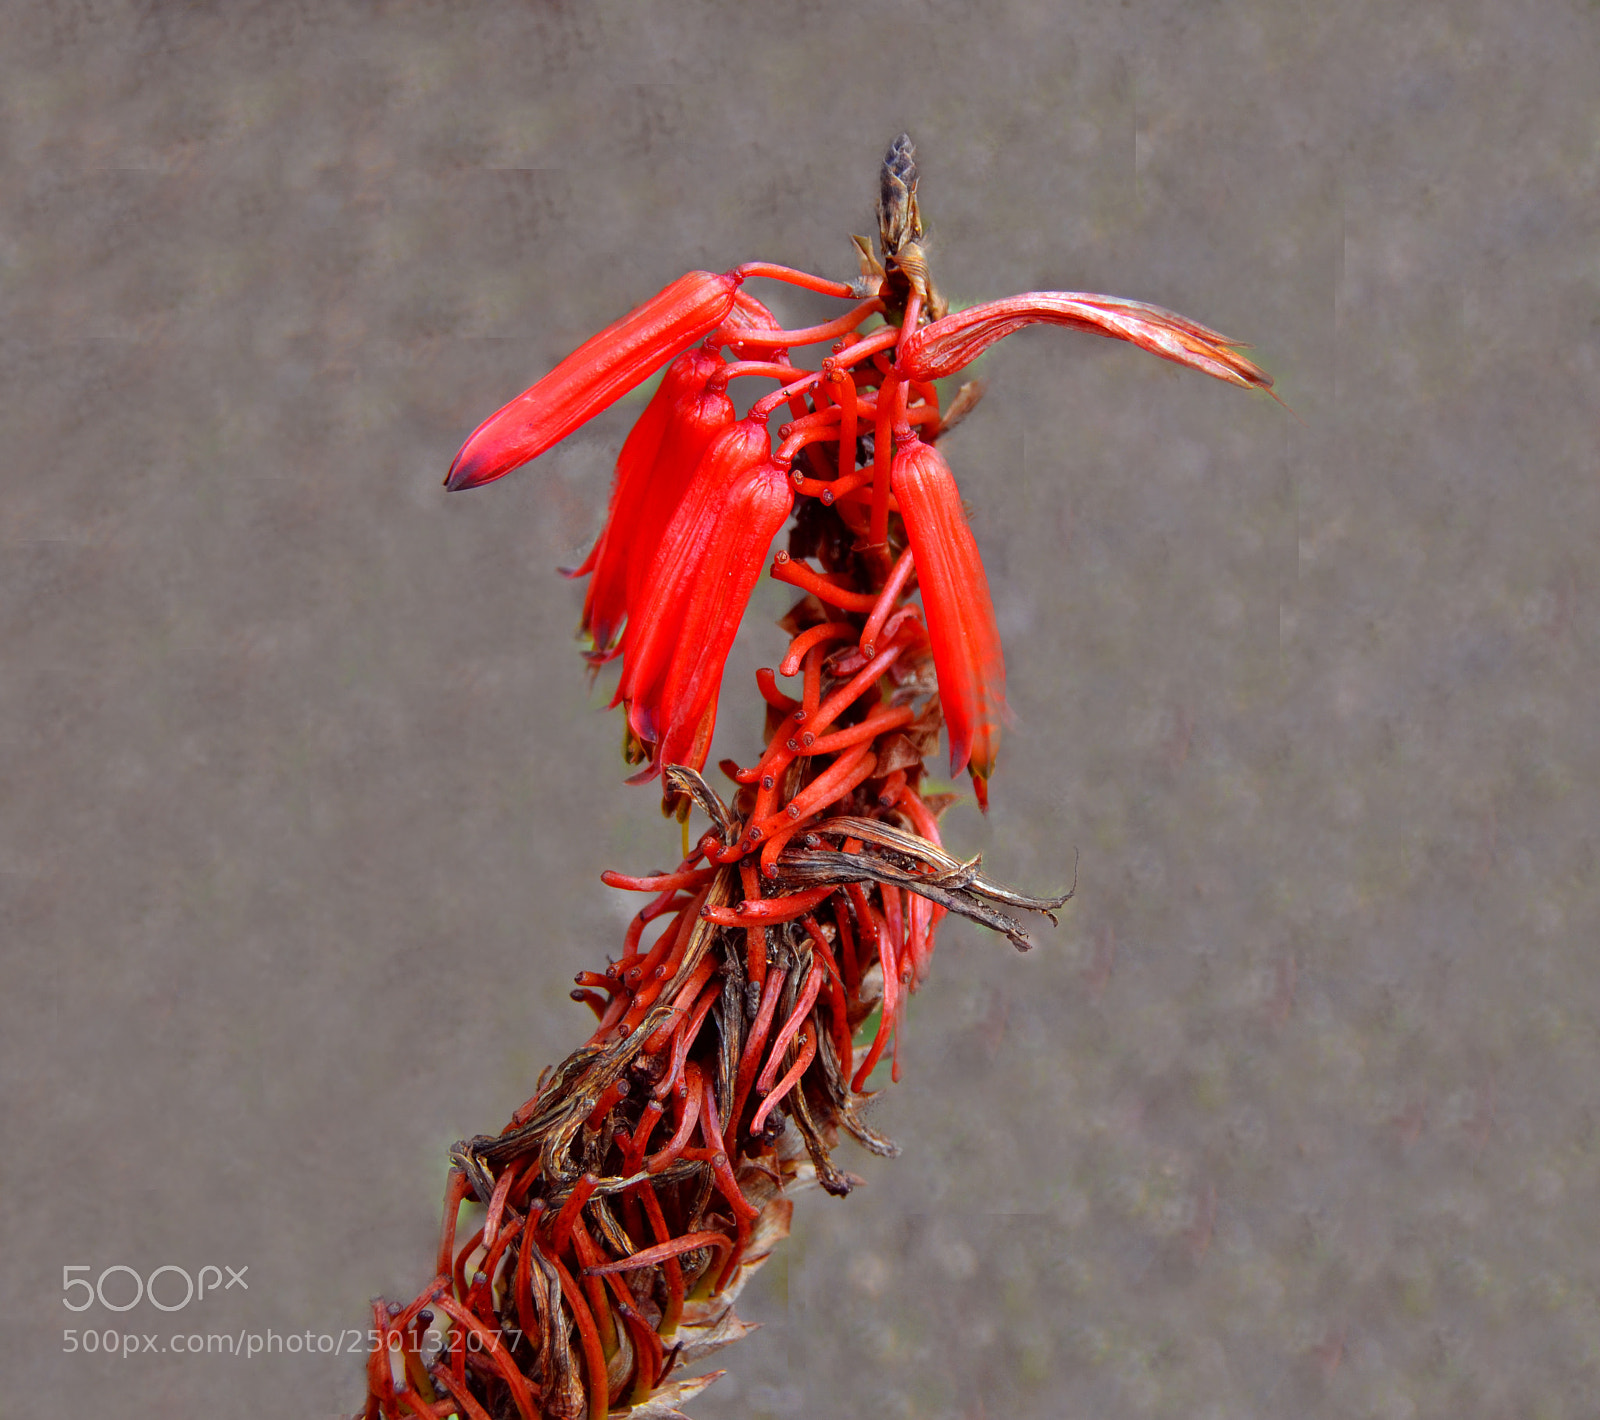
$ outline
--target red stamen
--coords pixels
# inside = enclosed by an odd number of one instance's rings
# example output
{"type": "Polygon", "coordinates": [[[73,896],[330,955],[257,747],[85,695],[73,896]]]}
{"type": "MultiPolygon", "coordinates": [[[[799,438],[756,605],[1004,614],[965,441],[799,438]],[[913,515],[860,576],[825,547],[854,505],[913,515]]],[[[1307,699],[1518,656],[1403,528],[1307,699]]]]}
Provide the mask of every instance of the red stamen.
{"type": "Polygon", "coordinates": [[[370,1348],[366,1365],[369,1395],[364,1420],[375,1420],[383,1406],[396,1404],[394,1381],[386,1339],[388,1334],[389,1320],[382,1301],[375,1298],[372,1303],[373,1331],[386,1343],[370,1348]]]}
{"type": "Polygon", "coordinates": [[[484,1231],[484,1246],[492,1249],[496,1240],[510,1188],[518,1170],[513,1166],[507,1165],[495,1185],[487,1210],[484,1231]]]}
{"type": "Polygon", "coordinates": [[[893,807],[908,781],[905,769],[899,769],[894,771],[884,779],[877,796],[878,806],[886,808],[893,807]]]}
{"type": "MultiPolygon", "coordinates": [[[[433,1378],[449,1397],[452,1406],[458,1406],[469,1420],[492,1420],[485,1409],[474,1399],[464,1383],[456,1380],[447,1369],[440,1368],[433,1373],[433,1378]]],[[[425,1407],[407,1391],[396,1398],[420,1420],[439,1420],[450,1412],[438,1406],[425,1407]]]]}
{"type": "Polygon", "coordinates": [[[848,1078],[852,1069],[851,1049],[847,997],[842,975],[824,935],[820,923],[812,916],[801,920],[812,941],[815,955],[825,968],[834,1048],[843,1076],[848,1078]]]}
{"type": "Polygon", "coordinates": [[[794,1064],[763,1102],[751,1124],[752,1135],[760,1133],[770,1112],[797,1084],[814,1059],[817,1048],[817,1029],[814,1022],[812,1029],[797,1037],[801,1048],[794,1064]]]}
{"type": "MultiPolygon", "coordinates": [[[[722,364],[712,376],[709,387],[714,390],[723,390],[732,379],[754,377],[774,378],[786,382],[800,378],[809,373],[789,364],[770,361],[746,360],[722,364]]],[[[763,340],[762,336],[740,335],[740,345],[763,340]]]]}
{"type": "Polygon", "coordinates": [[[893,449],[890,434],[891,422],[897,426],[904,421],[905,387],[899,375],[891,371],[879,393],[874,441],[873,496],[869,543],[873,547],[887,546],[888,500],[890,492],[893,449]]]}
{"type": "Polygon", "coordinates": [[[776,556],[769,574],[775,580],[795,586],[816,596],[823,601],[852,611],[870,612],[876,602],[876,594],[851,592],[841,588],[820,574],[814,572],[805,563],[791,559],[787,552],[781,551],[776,556]]]}
{"type": "Polygon", "coordinates": [[[543,1200],[535,1200],[530,1207],[521,1230],[518,1259],[514,1277],[515,1302],[518,1321],[525,1336],[533,1337],[539,1335],[533,1309],[531,1290],[532,1284],[531,1250],[536,1246],[536,1231],[545,1207],[543,1200]]]}
{"type": "Polygon", "coordinates": [[[851,916],[841,901],[835,906],[834,918],[840,949],[841,966],[848,996],[854,997],[859,990],[860,976],[853,929],[851,925],[851,916]]]}
{"type": "Polygon", "coordinates": [[[830,725],[850,705],[872,687],[906,649],[904,642],[889,645],[877,655],[844,686],[834,691],[820,706],[811,728],[815,734],[830,725]]]}
{"type": "Polygon", "coordinates": [[[580,1334],[585,1363],[585,1374],[589,1420],[605,1420],[609,1409],[609,1391],[605,1357],[596,1325],[583,1293],[558,1257],[546,1254],[548,1260],[555,1271],[567,1306],[572,1312],[580,1334]]]}
{"type": "Polygon", "coordinates": [[[629,891],[648,892],[674,891],[686,888],[698,888],[706,884],[716,874],[714,867],[653,876],[636,877],[609,870],[601,873],[601,881],[611,887],[629,891]]]}
{"type": "Polygon", "coordinates": [[[696,966],[689,978],[676,994],[668,1017],[652,1034],[643,1046],[641,1054],[648,1057],[662,1050],[688,1014],[699,992],[706,984],[719,965],[715,954],[707,952],[696,966]]]}
{"type": "Polygon", "coordinates": [[[805,823],[795,823],[768,836],[763,843],[759,854],[760,870],[762,876],[767,879],[774,879],[778,876],[777,858],[791,838],[807,830],[805,823]]]}
{"type": "Polygon", "coordinates": [[[835,885],[823,885],[780,898],[747,900],[734,909],[706,906],[701,909],[702,916],[722,926],[749,926],[753,920],[765,924],[774,924],[794,919],[812,910],[836,891],[835,885]]]}
{"type": "MultiPolygon", "coordinates": [[[[613,1300],[610,1309],[621,1316],[635,1347],[633,1396],[646,1396],[656,1384],[664,1354],[659,1338],[634,1308],[632,1296],[622,1278],[614,1273],[603,1275],[607,1257],[580,1223],[575,1232],[586,1287],[609,1288],[613,1300]]],[[[595,1291],[588,1293],[597,1311],[603,1308],[604,1292],[595,1301],[595,1291]]]]}
{"type": "Polygon", "coordinates": [[[934,904],[919,895],[912,894],[908,906],[907,948],[913,971],[913,982],[920,984],[926,977],[933,944],[931,912],[934,904]]]}
{"type": "Polygon", "coordinates": [[[864,907],[872,922],[882,972],[883,994],[880,1010],[880,1024],[871,1048],[851,1084],[852,1090],[859,1092],[881,1056],[895,1022],[895,1010],[899,995],[898,969],[896,961],[894,940],[887,923],[880,920],[872,910],[863,893],[857,905],[858,911],[864,907]]]}
{"type": "MultiPolygon", "coordinates": [[[[783,676],[792,677],[801,669],[803,657],[813,646],[834,641],[854,639],[857,633],[853,623],[834,621],[821,623],[802,632],[793,639],[778,669],[783,676]]],[[[787,706],[788,711],[799,708],[799,703],[789,700],[787,706]]]]}
{"type": "Polygon", "coordinates": [[[692,1061],[684,1066],[684,1079],[678,1088],[679,1102],[675,1107],[679,1111],[674,1135],[662,1149],[645,1160],[645,1171],[656,1175],[671,1165],[686,1146],[700,1114],[701,1078],[699,1069],[692,1061]]]}
{"type": "Polygon", "coordinates": [[[592,1173],[586,1172],[576,1182],[551,1226],[551,1240],[549,1252],[553,1260],[565,1252],[570,1241],[572,1221],[585,1205],[599,1183],[598,1177],[592,1173]]]}
{"type": "MultiPolygon", "coordinates": [[[[681,1266],[675,1254],[665,1259],[664,1270],[667,1284],[668,1300],[658,1331],[664,1338],[669,1338],[675,1333],[684,1304],[685,1290],[681,1266]]],[[[636,1186],[632,1193],[642,1196],[644,1206],[659,1244],[669,1241],[671,1237],[654,1187],[642,1184],[636,1186]]]]}
{"type": "Polygon", "coordinates": [[[506,1353],[506,1348],[498,1333],[489,1331],[469,1310],[446,1295],[439,1295],[432,1304],[448,1315],[467,1331],[476,1337],[481,1346],[474,1348],[477,1354],[484,1355],[505,1381],[520,1415],[526,1420],[538,1420],[527,1381],[512,1363],[506,1353]]]}
{"type": "Polygon", "coordinates": [[[436,1275],[446,1277],[451,1275],[456,1230],[460,1205],[471,1190],[470,1182],[462,1170],[453,1168],[448,1175],[440,1240],[437,1256],[436,1275]]]}
{"type": "Polygon", "coordinates": [[[685,1026],[677,1032],[669,1070],[663,1081],[655,1087],[662,1098],[674,1087],[682,1072],[688,1050],[697,1036],[708,1013],[720,994],[722,988],[716,983],[710,983],[704,990],[685,1026]]]}
{"type": "Polygon", "coordinates": [[[642,1249],[628,1257],[600,1266],[589,1267],[584,1270],[589,1275],[616,1274],[653,1266],[670,1258],[676,1258],[687,1252],[705,1248],[716,1248],[724,1257],[733,1245],[725,1235],[712,1231],[702,1231],[683,1235],[668,1242],[642,1249]]]}
{"type": "MultiPolygon", "coordinates": [[[[801,753],[809,756],[836,752],[862,742],[871,741],[887,731],[914,722],[916,711],[911,706],[897,706],[876,712],[854,726],[818,738],[801,753]]],[[[904,783],[903,771],[897,771],[904,783]]]]}
{"type": "Polygon", "coordinates": [[[827,323],[803,329],[765,332],[740,332],[738,338],[743,349],[752,351],[767,348],[796,348],[831,340],[850,332],[869,316],[883,310],[882,301],[874,297],[860,303],[849,311],[827,323]]]}
{"type": "MultiPolygon", "coordinates": [[[[745,933],[746,979],[760,987],[765,980],[767,967],[767,945],[765,927],[746,926],[745,933]]],[[[760,897],[759,881],[752,865],[740,863],[741,884],[745,898],[760,897]]]]}
{"type": "Polygon", "coordinates": [[[756,1016],[750,1027],[736,1075],[733,1102],[722,1138],[723,1147],[732,1152],[735,1147],[738,1121],[761,1061],[761,1056],[787,975],[783,969],[775,969],[769,973],[763,986],[756,1016]]]}
{"type": "Polygon", "coordinates": [[[862,652],[869,657],[875,654],[875,643],[891,613],[915,571],[915,562],[908,548],[896,562],[862,631],[860,642],[862,652]]]}
{"type": "MultiPolygon", "coordinates": [[[[751,421],[764,427],[766,422],[781,406],[794,400],[814,387],[821,377],[817,372],[810,372],[793,382],[764,396],[753,404],[747,418],[751,421]]],[[[802,417],[805,411],[803,403],[798,410],[802,417]]]]}
{"type": "MultiPolygon", "coordinates": [[[[804,677],[803,682],[801,709],[808,720],[815,715],[821,699],[821,667],[827,651],[823,645],[813,645],[807,653],[803,662],[804,677]]],[[[806,735],[802,734],[802,744],[806,743],[806,735]]]]}
{"type": "Polygon", "coordinates": [[[730,275],[742,280],[753,278],[763,278],[772,279],[828,295],[840,297],[854,296],[854,289],[850,284],[832,281],[784,266],[765,262],[749,262],[737,267],[730,275]]]}
{"type": "MultiPolygon", "coordinates": [[[[618,1026],[630,1008],[633,1000],[632,993],[624,988],[610,1003],[600,1017],[597,1026],[586,1044],[592,1047],[605,1039],[614,1028],[618,1026]]],[[[526,1117],[520,1119],[513,1115],[513,1124],[525,1123],[536,1112],[537,1100],[533,1100],[524,1107],[527,1111],[526,1117]]]]}
{"type": "MultiPolygon", "coordinates": [[[[787,714],[799,708],[799,702],[784,694],[777,686],[774,672],[769,668],[764,667],[757,670],[756,677],[759,691],[766,703],[787,714]]],[[[784,675],[793,675],[794,671],[784,671],[784,675]]],[[[737,772],[734,777],[738,778],[737,772]]]]}
{"type": "Polygon", "coordinates": [[[893,1018],[887,1011],[881,1009],[880,1023],[868,1053],[851,1082],[851,1090],[856,1093],[861,1093],[864,1084],[878,1063],[888,1042],[895,1025],[893,1018]]]}
{"type": "Polygon", "coordinates": [[[899,327],[887,325],[874,331],[855,344],[829,355],[823,362],[823,372],[830,375],[832,371],[846,369],[896,345],[900,337],[901,332],[899,327]]]}
{"type": "MultiPolygon", "coordinates": [[[[765,1067],[757,1078],[755,1086],[758,1093],[765,1094],[769,1092],[787,1046],[798,1032],[815,1002],[824,978],[823,968],[814,962],[793,1011],[773,1040],[765,1067]]],[[[751,1133],[759,1133],[759,1125],[752,1124],[751,1133]]]]}
{"type": "Polygon", "coordinates": [[[841,416],[840,420],[837,465],[837,473],[840,480],[848,479],[854,471],[856,458],[858,405],[854,380],[846,370],[837,368],[832,373],[832,378],[844,391],[840,398],[841,416]]]}
{"type": "Polygon", "coordinates": [[[912,820],[917,833],[936,846],[942,847],[942,841],[936,820],[920,796],[914,789],[906,787],[896,799],[896,806],[902,809],[912,820]]]}
{"type": "Polygon", "coordinates": [[[902,988],[894,1031],[891,1073],[891,1082],[896,1084],[900,1083],[900,1046],[903,1034],[902,1028],[906,1006],[909,996],[909,985],[912,969],[909,962],[902,967],[901,984],[902,988]]]}
{"type": "MultiPolygon", "coordinates": [[[[780,726],[755,767],[737,772],[738,781],[743,784],[760,784],[763,794],[775,794],[777,790],[777,777],[798,750],[788,750],[787,743],[792,736],[785,733],[785,727],[780,726]]],[[[791,723],[796,734],[800,725],[804,722],[799,701],[792,701],[791,723]]]]}
{"type": "MultiPolygon", "coordinates": [[[[791,800],[782,811],[790,821],[800,822],[845,796],[871,776],[876,766],[876,756],[863,744],[849,749],[791,800]]],[[[774,822],[766,831],[771,831],[778,826],[774,822]]]]}
{"type": "Polygon", "coordinates": [[[598,1019],[604,1019],[607,1008],[607,1000],[594,991],[578,989],[569,993],[570,999],[589,1006],[598,1019]]]}
{"type": "Polygon", "coordinates": [[[888,928],[890,939],[894,945],[895,954],[897,960],[901,957],[905,941],[904,920],[900,888],[889,885],[881,885],[881,900],[883,904],[883,916],[888,928]]]}
{"type": "Polygon", "coordinates": [[[653,1098],[647,1104],[642,1112],[638,1126],[623,1148],[623,1171],[626,1176],[639,1172],[649,1138],[664,1112],[664,1107],[659,1099],[653,1098]]]}

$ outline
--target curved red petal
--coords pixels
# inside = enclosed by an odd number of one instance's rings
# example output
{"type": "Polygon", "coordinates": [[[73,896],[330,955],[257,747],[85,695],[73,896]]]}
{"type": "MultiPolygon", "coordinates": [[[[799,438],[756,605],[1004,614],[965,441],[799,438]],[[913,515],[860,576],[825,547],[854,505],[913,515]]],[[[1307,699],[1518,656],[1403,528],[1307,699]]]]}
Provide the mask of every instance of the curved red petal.
{"type": "Polygon", "coordinates": [[[908,335],[898,349],[897,366],[904,378],[925,381],[942,379],[965,367],[992,344],[1028,324],[1047,323],[1125,340],[1164,358],[1247,388],[1271,388],[1272,378],[1235,350],[1239,342],[1163,308],[1121,298],[1074,292],[1030,292],[952,313],[908,335]]]}
{"type": "Polygon", "coordinates": [[[974,778],[986,780],[991,775],[1000,737],[1000,722],[1006,717],[1004,660],[985,573],[948,464],[934,447],[914,439],[897,449],[891,472],[892,485],[905,524],[920,586],[949,741],[953,774],[970,764],[974,778]]]}
{"type": "Polygon", "coordinates": [[[579,347],[539,382],[484,421],[465,442],[452,463],[445,487],[456,491],[490,482],[542,453],[642,381],[666,361],[713,330],[732,310],[739,277],[697,271],[688,273],[579,347]]]}

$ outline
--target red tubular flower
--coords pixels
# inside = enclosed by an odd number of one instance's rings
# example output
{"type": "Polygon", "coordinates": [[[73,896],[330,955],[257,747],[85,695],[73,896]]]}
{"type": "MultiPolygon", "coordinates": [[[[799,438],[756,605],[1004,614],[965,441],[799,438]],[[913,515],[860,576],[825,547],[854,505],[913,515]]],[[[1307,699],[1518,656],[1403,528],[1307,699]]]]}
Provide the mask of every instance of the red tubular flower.
{"type": "Polygon", "coordinates": [[[615,700],[628,702],[630,725],[641,740],[659,744],[666,727],[661,712],[666,674],[684,636],[686,620],[712,543],[730,532],[720,524],[729,486],[769,459],[772,444],[765,423],[745,419],[729,426],[711,440],[653,554],[637,595],[630,603],[630,618],[623,637],[623,670],[615,700]]]}
{"type": "Polygon", "coordinates": [[[593,575],[584,606],[583,631],[592,637],[596,653],[611,649],[639,592],[660,531],[667,526],[711,438],[734,420],[734,406],[724,392],[708,390],[707,383],[724,362],[712,352],[697,347],[676,359],[621,450],[606,523],[591,559],[593,575]]]}
{"type": "Polygon", "coordinates": [[[579,347],[536,384],[484,421],[465,442],[452,464],[444,486],[455,491],[487,483],[538,456],[645,379],[663,363],[717,327],[732,311],[741,276],[695,271],[684,276],[579,347]]]}
{"type": "Polygon", "coordinates": [[[892,485],[905,525],[921,589],[954,773],[969,765],[981,802],[992,771],[999,740],[999,721],[1006,717],[1004,661],[985,573],[949,466],[937,449],[912,437],[897,448],[891,471],[892,485]]]}
{"type": "Polygon", "coordinates": [[[737,470],[697,514],[711,529],[695,574],[681,627],[664,680],[661,715],[664,729],[656,758],[660,764],[686,764],[698,770],[703,767],[715,721],[716,704],[726,659],[772,542],[789,517],[795,495],[786,470],[769,456],[737,470]]]}
{"type": "Polygon", "coordinates": [[[1236,351],[1239,343],[1184,317],[1152,305],[1120,298],[1073,292],[1031,292],[954,312],[907,335],[899,347],[896,367],[904,379],[924,381],[940,380],[963,368],[995,342],[1028,324],[1047,323],[1125,340],[1162,357],[1247,388],[1271,388],[1272,378],[1236,351]]]}

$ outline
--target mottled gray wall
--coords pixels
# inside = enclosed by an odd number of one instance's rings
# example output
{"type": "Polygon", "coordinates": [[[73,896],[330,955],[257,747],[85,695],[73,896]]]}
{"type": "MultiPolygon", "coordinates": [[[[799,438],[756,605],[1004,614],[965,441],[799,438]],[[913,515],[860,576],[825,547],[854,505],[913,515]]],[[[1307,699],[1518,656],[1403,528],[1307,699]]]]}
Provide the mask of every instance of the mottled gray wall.
{"type": "MultiPolygon", "coordinates": [[[[1079,901],[1028,957],[954,926],[912,1013],[902,1084],[877,1109],[903,1156],[847,1161],[871,1183],[846,1203],[811,1195],[748,1308],[767,1323],[696,1409],[701,1417],[1582,1416],[1600,1396],[1600,970],[1595,962],[1600,349],[1600,11],[1592,0],[1240,3],[105,5],[63,2],[6,9],[0,256],[5,449],[0,715],[6,1413],[124,1417],[325,1415],[360,1398],[354,1358],[62,1355],[66,1325],[155,1335],[360,1328],[370,1294],[411,1295],[427,1277],[449,1142],[500,1122],[584,1030],[569,976],[613,948],[628,904],[596,875],[669,862],[676,836],[621,779],[616,718],[598,714],[571,640],[581,591],[553,573],[593,536],[631,402],[492,489],[446,498],[438,480],[464,433],[589,333],[684,270],[761,257],[848,276],[884,143],[904,126],[918,139],[940,283],[958,301],[1057,286],[1156,300],[1253,342],[1295,413],[1089,336],[1031,330],[989,356],[990,397],[949,445],[998,594],[1016,711],[987,820],[958,807],[948,836],[1021,885],[1055,885],[1081,853],[1079,901]],[[63,1310],[62,1267],[247,1265],[249,1282],[173,1314],[63,1310]]],[[[724,752],[753,750],[750,672],[781,644],[766,591],[727,682],[724,752]]],[[[797,321],[830,303],[784,297],[797,321]]]]}

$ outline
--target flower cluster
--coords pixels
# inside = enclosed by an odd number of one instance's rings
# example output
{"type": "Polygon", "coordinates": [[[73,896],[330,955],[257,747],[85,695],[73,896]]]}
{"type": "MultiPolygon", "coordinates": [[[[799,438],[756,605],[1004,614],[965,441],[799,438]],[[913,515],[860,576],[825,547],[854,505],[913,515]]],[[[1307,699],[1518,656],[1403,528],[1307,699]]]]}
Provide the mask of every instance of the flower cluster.
{"type": "MultiPolygon", "coordinates": [[[[1004,662],[984,570],[951,471],[935,445],[945,427],[936,382],[958,374],[991,345],[1022,326],[1046,322],[1126,340],[1161,356],[1247,388],[1271,383],[1226,337],[1156,306],[1083,293],[1035,292],[986,303],[921,323],[928,298],[915,288],[897,311],[887,281],[836,319],[808,329],[780,330],[770,312],[741,289],[749,277],[769,277],[846,299],[858,288],[762,262],[721,274],[691,272],[586,343],[537,384],[481,424],[457,454],[446,483],[452,490],[488,483],[531,459],[668,363],[667,374],[620,451],[605,529],[581,572],[592,576],[583,618],[595,660],[622,658],[618,693],[646,779],[672,763],[703,769],[713,733],[724,662],[768,552],[800,496],[837,509],[867,559],[889,566],[891,516],[902,523],[910,560],[886,583],[858,644],[869,660],[878,645],[926,643],[931,650],[954,774],[968,768],[983,800],[1006,714],[1004,662]],[[779,383],[738,420],[727,386],[742,377],[779,383]],[[925,625],[913,611],[885,630],[912,578],[920,587],[925,625]],[[793,350],[829,342],[831,349],[814,370],[790,362],[793,350]],[[768,422],[780,409],[788,412],[774,448],[768,422]],[[858,447],[869,440],[871,456],[858,467],[858,447]]],[[[853,597],[798,565],[775,573],[837,607],[853,597]]]]}
{"type": "Polygon", "coordinates": [[[910,995],[926,977],[940,920],[955,913],[1028,946],[1017,912],[1053,913],[1072,893],[1030,898],[944,850],[938,816],[954,796],[930,792],[925,760],[946,733],[952,770],[968,769],[982,802],[1005,716],[1005,668],[983,566],[939,439],[977,400],[971,384],[943,404],[937,386],[1015,328],[1040,321],[1114,336],[1241,386],[1267,387],[1268,378],[1216,333],[1155,307],[1100,296],[1035,292],[949,314],[928,277],[909,139],[891,146],[881,179],[879,260],[862,240],[863,278],[850,286],[763,263],[685,276],[594,338],[472,434],[449,470],[449,488],[486,484],[533,458],[665,365],[665,375],[620,452],[605,528],[588,560],[583,626],[594,664],[619,659],[629,756],[684,814],[697,805],[710,825],[673,868],[640,876],[603,873],[609,887],[647,895],[613,960],[578,975],[573,996],[595,1015],[590,1038],[547,1075],[502,1131],[455,1146],[434,1280],[408,1307],[373,1303],[384,1346],[370,1360],[365,1417],[601,1419],[618,1409],[661,1420],[718,1374],[685,1380],[673,1374],[744,1334],[732,1300],[788,1228],[791,1185],[806,1180],[844,1196],[855,1181],[830,1156],[841,1131],[880,1155],[894,1152],[861,1115],[882,1066],[894,1081],[910,995]],[[767,743],[756,764],[720,763],[735,789],[726,803],[704,778],[726,657],[754,585],[785,526],[769,572],[801,594],[782,623],[792,637],[780,665],[757,672],[767,743]],[[760,276],[854,301],[836,320],[789,331],[743,285],[760,276]],[[776,381],[740,420],[726,390],[733,379],[776,381]],[[460,1208],[475,1198],[482,1225],[459,1241],[460,1208]],[[808,369],[792,352],[820,344],[828,351],[808,369]]]}

